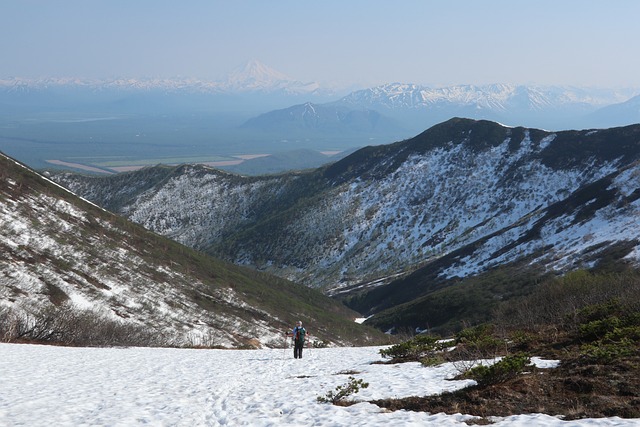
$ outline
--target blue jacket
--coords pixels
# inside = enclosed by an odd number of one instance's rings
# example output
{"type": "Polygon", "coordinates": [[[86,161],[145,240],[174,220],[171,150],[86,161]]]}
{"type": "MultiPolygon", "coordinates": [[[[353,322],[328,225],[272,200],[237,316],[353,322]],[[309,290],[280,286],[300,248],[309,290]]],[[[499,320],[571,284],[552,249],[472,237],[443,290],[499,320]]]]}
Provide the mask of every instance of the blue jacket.
{"type": "Polygon", "coordinates": [[[306,329],[303,327],[296,326],[293,330],[292,332],[292,336],[296,341],[299,340],[303,343],[304,343],[306,334],[306,329]],[[299,337],[298,335],[298,331],[300,331],[299,337]]]}

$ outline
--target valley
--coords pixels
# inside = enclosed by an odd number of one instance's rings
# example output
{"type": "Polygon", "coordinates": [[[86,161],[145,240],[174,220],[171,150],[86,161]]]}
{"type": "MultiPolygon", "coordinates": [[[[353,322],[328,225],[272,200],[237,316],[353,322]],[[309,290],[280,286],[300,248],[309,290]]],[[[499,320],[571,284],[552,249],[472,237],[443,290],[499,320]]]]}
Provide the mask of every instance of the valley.
{"type": "Polygon", "coordinates": [[[357,313],[309,288],[213,258],[162,237],[80,198],[11,158],[0,154],[0,252],[4,255],[0,261],[0,339],[4,341],[27,341],[89,346],[136,345],[174,347],[241,347],[246,348],[279,347],[289,326],[301,317],[314,323],[317,345],[375,342],[386,339],[380,332],[354,322],[357,313]]]}
{"type": "Polygon", "coordinates": [[[437,87],[395,83],[340,94],[323,91],[320,87],[289,80],[259,63],[253,63],[226,82],[166,80],[46,81],[0,80],[1,110],[7,112],[0,120],[0,148],[86,199],[174,241],[224,261],[296,282],[342,301],[380,329],[438,327],[455,329],[456,314],[442,315],[448,308],[442,299],[464,287],[475,289],[489,279],[510,273],[516,280],[509,286],[489,286],[480,292],[489,307],[496,292],[514,296],[531,288],[526,276],[539,277],[606,265],[637,265],[639,237],[635,229],[638,147],[636,125],[584,130],[562,130],[588,123],[631,123],[640,120],[634,116],[637,90],[498,84],[437,87]],[[536,124],[551,130],[528,126],[510,126],[499,123],[536,124]],[[250,88],[240,81],[246,78],[258,86],[250,88]],[[610,121],[614,110],[621,121],[610,121]]]}
{"type": "MultiPolygon", "coordinates": [[[[455,327],[456,311],[442,317],[424,310],[429,300],[444,292],[456,292],[461,283],[483,282],[482,276],[511,271],[512,278],[555,274],[612,263],[638,265],[638,231],[636,225],[640,126],[595,130],[552,132],[519,127],[513,128],[483,120],[453,119],[430,128],[414,138],[387,145],[366,147],[323,167],[312,170],[246,178],[202,166],[157,167],[109,177],[91,177],[60,173],[50,177],[78,194],[153,231],[222,259],[282,277],[338,297],[385,331],[393,326],[411,328],[455,327]]],[[[505,288],[491,290],[482,296],[489,302],[499,292],[516,295],[523,282],[515,280],[505,288]]]]}

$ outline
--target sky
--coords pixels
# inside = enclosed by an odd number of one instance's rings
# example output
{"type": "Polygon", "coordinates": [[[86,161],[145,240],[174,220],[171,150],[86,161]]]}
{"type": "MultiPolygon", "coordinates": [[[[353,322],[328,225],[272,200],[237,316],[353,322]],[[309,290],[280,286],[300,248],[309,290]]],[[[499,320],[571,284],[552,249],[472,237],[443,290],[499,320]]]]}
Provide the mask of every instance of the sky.
{"type": "Polygon", "coordinates": [[[562,84],[603,87],[640,87],[640,24],[640,0],[538,0],[529,2],[508,0],[405,0],[398,2],[375,0],[272,1],[258,0],[219,1],[215,0],[168,1],[164,0],[22,0],[0,2],[0,78],[21,77],[137,78],[148,77],[188,77],[206,80],[220,80],[250,60],[257,60],[297,80],[327,84],[367,86],[395,82],[435,85],[503,83],[528,84],[562,84]]]}

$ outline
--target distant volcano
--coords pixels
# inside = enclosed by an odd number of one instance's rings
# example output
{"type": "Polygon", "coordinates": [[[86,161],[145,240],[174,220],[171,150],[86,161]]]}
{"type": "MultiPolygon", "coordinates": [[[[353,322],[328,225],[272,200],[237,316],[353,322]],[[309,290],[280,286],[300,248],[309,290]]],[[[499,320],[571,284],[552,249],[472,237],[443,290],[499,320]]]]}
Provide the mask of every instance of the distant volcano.
{"type": "Polygon", "coordinates": [[[284,91],[290,93],[310,93],[319,89],[318,83],[313,82],[305,83],[295,80],[287,75],[268,66],[256,60],[252,60],[247,62],[244,66],[237,69],[229,75],[223,85],[226,90],[235,91],[256,91],[269,92],[284,91]]]}

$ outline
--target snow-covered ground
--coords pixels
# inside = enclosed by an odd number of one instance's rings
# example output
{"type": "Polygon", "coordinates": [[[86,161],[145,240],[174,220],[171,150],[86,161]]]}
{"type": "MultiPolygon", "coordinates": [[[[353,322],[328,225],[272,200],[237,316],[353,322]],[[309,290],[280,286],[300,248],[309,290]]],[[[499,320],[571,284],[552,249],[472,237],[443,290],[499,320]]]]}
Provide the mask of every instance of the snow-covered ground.
{"type": "MultiPolygon", "coordinates": [[[[463,387],[470,381],[449,381],[457,372],[451,364],[429,369],[417,363],[395,365],[372,365],[373,361],[381,360],[376,347],[354,348],[306,349],[303,359],[293,359],[292,350],[211,350],[124,348],[72,348],[30,345],[0,344],[0,426],[122,426],[137,425],[166,426],[391,426],[464,426],[470,416],[421,413],[405,411],[387,412],[370,403],[361,403],[348,407],[318,403],[316,398],[347,382],[350,374],[371,384],[353,397],[362,400],[431,394],[463,387]]],[[[531,414],[496,419],[498,426],[639,426],[640,421],[616,418],[583,420],[567,422],[542,414],[531,414]]]]}

